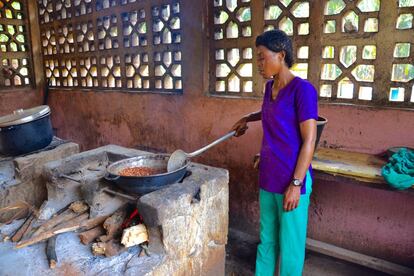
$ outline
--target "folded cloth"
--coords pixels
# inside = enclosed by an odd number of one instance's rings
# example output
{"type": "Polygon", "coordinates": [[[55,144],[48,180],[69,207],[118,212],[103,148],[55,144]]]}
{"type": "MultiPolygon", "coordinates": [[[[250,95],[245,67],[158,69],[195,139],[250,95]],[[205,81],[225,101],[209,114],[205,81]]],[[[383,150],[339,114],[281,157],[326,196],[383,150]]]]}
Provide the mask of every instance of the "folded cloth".
{"type": "Polygon", "coordinates": [[[410,188],[414,183],[414,151],[404,148],[402,148],[396,153],[391,156],[388,163],[382,168],[382,175],[386,181],[390,186],[399,190],[410,188]]]}

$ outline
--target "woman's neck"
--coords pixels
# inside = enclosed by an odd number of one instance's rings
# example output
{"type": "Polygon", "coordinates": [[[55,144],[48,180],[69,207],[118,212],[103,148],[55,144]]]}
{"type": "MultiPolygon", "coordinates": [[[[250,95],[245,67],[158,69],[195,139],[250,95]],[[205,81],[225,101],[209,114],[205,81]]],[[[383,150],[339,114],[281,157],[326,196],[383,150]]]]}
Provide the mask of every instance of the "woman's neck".
{"type": "Polygon", "coordinates": [[[278,90],[283,88],[284,87],[294,79],[295,77],[292,73],[288,68],[283,68],[279,73],[273,76],[274,84],[273,84],[275,88],[279,89],[278,90]]]}

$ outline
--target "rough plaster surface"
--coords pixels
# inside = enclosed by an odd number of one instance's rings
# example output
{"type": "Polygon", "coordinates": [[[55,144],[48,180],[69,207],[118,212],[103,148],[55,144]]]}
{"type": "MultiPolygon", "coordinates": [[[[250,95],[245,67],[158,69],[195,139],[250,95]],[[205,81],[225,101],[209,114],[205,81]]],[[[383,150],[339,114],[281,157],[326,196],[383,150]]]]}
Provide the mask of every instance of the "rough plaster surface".
{"type": "Polygon", "coordinates": [[[167,257],[154,272],[154,275],[224,275],[225,246],[227,242],[228,224],[228,171],[200,165],[192,165],[188,168],[192,171],[192,175],[185,179],[183,183],[174,184],[167,188],[142,196],[138,202],[138,207],[146,223],[151,227],[157,227],[161,230],[163,243],[167,257]]]}
{"type": "Polygon", "coordinates": [[[48,219],[54,213],[74,201],[81,200],[85,200],[91,208],[90,213],[91,217],[101,216],[111,214],[126,202],[122,198],[111,196],[101,191],[104,187],[109,187],[113,190],[117,188],[102,178],[106,173],[106,167],[112,162],[146,153],[134,149],[130,149],[114,145],[108,145],[100,148],[87,151],[45,164],[43,171],[43,176],[46,181],[48,196],[48,200],[43,203],[40,215],[40,219],[48,219]],[[79,182],[69,179],[61,177],[62,174],[79,181],[79,182]]]}
{"type": "MultiPolygon", "coordinates": [[[[42,176],[42,171],[44,164],[53,160],[63,158],[79,152],[79,145],[70,142],[59,145],[56,148],[29,155],[23,157],[19,157],[8,161],[0,162],[0,207],[8,206],[19,200],[25,201],[34,206],[39,207],[46,198],[47,192],[45,182],[42,176]]],[[[3,220],[8,218],[8,215],[4,215],[0,218],[3,220]]]]}

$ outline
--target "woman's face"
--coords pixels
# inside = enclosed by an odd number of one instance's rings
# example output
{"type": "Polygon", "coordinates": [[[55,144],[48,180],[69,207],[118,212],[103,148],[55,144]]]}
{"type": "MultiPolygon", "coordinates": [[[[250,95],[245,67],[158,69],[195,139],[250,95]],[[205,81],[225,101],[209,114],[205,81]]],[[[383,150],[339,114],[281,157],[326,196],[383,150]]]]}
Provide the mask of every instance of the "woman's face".
{"type": "Polygon", "coordinates": [[[274,52],[270,50],[264,46],[261,45],[257,47],[257,61],[259,73],[265,78],[273,78],[273,76],[279,74],[279,73],[284,65],[284,52],[274,52]]]}

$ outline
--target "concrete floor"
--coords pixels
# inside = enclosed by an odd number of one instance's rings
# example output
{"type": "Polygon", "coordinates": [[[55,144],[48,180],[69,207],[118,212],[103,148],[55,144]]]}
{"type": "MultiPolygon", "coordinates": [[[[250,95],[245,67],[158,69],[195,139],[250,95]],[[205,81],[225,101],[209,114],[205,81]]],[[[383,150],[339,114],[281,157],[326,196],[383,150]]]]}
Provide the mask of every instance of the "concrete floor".
{"type": "MultiPolygon", "coordinates": [[[[230,276],[241,275],[243,276],[254,275],[257,242],[243,235],[238,232],[230,231],[228,239],[228,243],[226,249],[227,253],[226,260],[226,275],[230,276]]],[[[389,275],[374,270],[327,256],[318,253],[307,251],[305,265],[303,275],[306,276],[376,276],[389,275]]]]}

